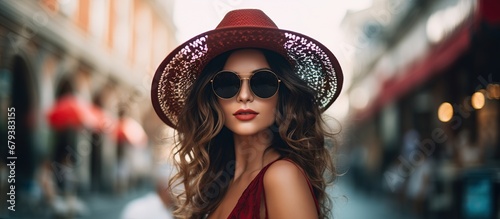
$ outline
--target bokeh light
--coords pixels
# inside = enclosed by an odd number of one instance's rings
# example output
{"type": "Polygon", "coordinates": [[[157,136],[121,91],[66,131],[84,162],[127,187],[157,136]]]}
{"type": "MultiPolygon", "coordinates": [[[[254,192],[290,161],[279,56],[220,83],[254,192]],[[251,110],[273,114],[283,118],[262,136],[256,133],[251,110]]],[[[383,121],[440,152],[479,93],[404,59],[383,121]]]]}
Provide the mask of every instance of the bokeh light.
{"type": "Polygon", "coordinates": [[[438,116],[439,120],[443,122],[447,122],[450,121],[453,116],[453,107],[450,103],[446,102],[443,102],[440,106],[438,110],[438,116]]]}
{"type": "Polygon", "coordinates": [[[477,92],[476,92],[472,95],[471,102],[473,108],[478,110],[483,108],[485,104],[485,97],[483,93],[484,92],[479,91],[477,92]]]}

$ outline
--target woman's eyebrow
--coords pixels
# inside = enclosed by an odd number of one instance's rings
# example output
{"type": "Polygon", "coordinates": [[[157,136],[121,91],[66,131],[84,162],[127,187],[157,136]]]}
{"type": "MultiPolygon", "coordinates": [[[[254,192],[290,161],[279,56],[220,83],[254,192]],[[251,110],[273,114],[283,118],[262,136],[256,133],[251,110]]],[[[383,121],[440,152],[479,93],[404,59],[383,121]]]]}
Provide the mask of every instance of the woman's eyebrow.
{"type": "Polygon", "coordinates": [[[262,70],[267,70],[272,71],[271,68],[266,67],[264,68],[260,68],[253,71],[251,72],[254,73],[255,73],[262,70]]]}

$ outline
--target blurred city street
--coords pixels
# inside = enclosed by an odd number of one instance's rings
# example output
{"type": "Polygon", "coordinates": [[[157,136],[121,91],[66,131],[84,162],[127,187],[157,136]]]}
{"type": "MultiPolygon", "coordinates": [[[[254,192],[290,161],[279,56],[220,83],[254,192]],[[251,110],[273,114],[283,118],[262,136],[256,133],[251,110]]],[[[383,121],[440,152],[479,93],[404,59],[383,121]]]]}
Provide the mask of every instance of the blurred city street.
{"type": "MultiPolygon", "coordinates": [[[[400,206],[381,192],[374,194],[368,194],[362,191],[357,190],[353,185],[350,179],[341,176],[331,189],[329,193],[333,202],[332,219],[360,219],[364,218],[381,219],[391,218],[392,219],[422,219],[411,214],[404,207],[400,206]]],[[[120,219],[124,209],[129,202],[154,192],[152,188],[146,187],[120,196],[100,194],[102,193],[94,193],[82,199],[86,206],[86,210],[84,214],[76,216],[76,218],[83,219],[120,219]]],[[[32,212],[22,216],[13,218],[28,218],[47,219],[52,217],[35,214],[32,212]]]]}
{"type": "Polygon", "coordinates": [[[341,65],[344,77],[341,95],[324,113],[326,123],[337,136],[325,146],[336,149],[335,159],[341,175],[328,192],[333,202],[332,219],[500,219],[500,0],[358,0],[354,1],[214,0],[0,0],[0,143],[0,218],[57,219],[120,219],[128,203],[139,200],[152,209],[167,211],[160,188],[170,176],[174,141],[174,130],[159,119],[151,104],[151,82],[156,69],[165,57],[181,43],[194,35],[214,28],[228,10],[242,8],[259,8],[269,15],[280,28],[305,34],[318,40],[333,52],[341,65]]]}
{"type": "MultiPolygon", "coordinates": [[[[388,197],[381,193],[369,195],[361,191],[357,191],[352,185],[349,179],[341,176],[330,192],[330,196],[333,202],[332,219],[361,219],[365,218],[378,219],[421,219],[411,214],[388,197]]],[[[126,204],[132,200],[153,191],[145,189],[119,198],[95,195],[86,199],[89,209],[89,213],[80,218],[84,219],[119,219],[122,212],[126,204]]]]}

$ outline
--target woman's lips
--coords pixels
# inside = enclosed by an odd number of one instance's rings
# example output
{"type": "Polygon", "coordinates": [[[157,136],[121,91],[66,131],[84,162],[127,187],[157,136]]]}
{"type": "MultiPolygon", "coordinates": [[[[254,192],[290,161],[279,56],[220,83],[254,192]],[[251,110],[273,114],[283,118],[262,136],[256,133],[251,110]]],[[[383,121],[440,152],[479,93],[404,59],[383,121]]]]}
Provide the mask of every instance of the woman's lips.
{"type": "Polygon", "coordinates": [[[241,109],[232,114],[239,120],[244,121],[248,121],[254,119],[258,114],[258,113],[252,110],[248,109],[241,109]]]}

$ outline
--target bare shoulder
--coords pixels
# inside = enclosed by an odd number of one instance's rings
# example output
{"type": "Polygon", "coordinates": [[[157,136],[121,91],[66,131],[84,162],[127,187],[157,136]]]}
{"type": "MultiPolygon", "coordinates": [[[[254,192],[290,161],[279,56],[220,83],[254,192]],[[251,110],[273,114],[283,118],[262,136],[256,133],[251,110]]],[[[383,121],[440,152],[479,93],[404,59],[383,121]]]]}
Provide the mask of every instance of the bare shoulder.
{"type": "Polygon", "coordinates": [[[266,202],[269,214],[269,218],[317,218],[317,211],[313,195],[310,189],[305,175],[300,167],[288,160],[279,160],[272,164],[264,175],[264,185],[266,202]]]}
{"type": "Polygon", "coordinates": [[[285,160],[278,160],[270,166],[265,174],[264,178],[264,182],[265,186],[272,186],[275,184],[280,184],[285,181],[290,183],[290,180],[294,180],[303,181],[307,183],[305,176],[302,169],[296,164],[291,161],[285,160]]]}

